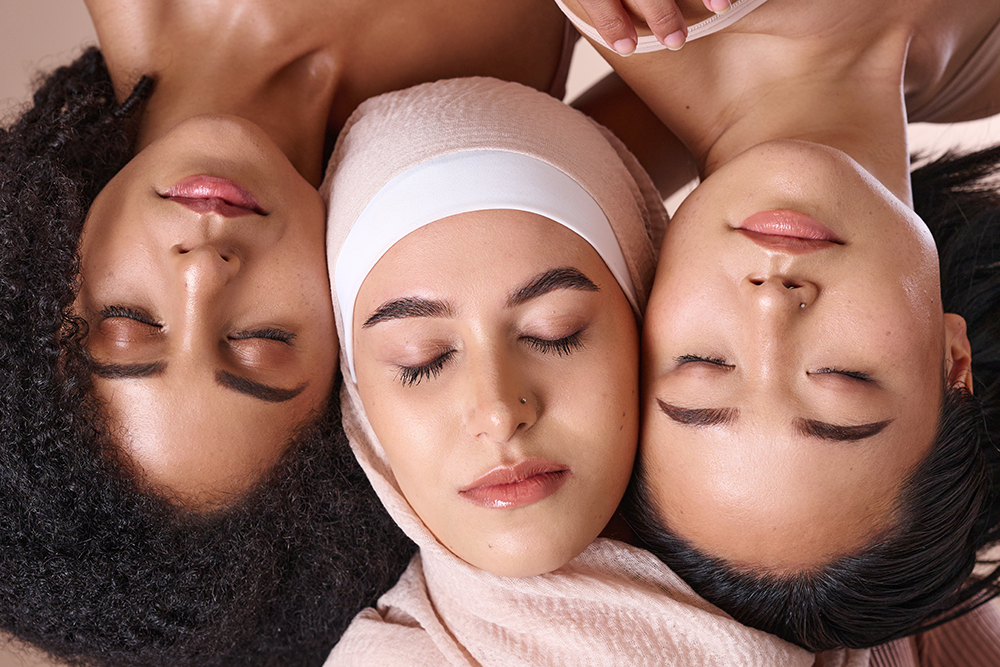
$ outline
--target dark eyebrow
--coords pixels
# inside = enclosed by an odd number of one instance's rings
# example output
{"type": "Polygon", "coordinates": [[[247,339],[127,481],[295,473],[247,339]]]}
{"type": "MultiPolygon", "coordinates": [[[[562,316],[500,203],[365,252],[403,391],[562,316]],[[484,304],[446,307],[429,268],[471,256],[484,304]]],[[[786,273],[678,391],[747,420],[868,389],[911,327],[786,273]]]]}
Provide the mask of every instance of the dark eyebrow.
{"type": "Polygon", "coordinates": [[[93,366],[95,374],[99,377],[106,379],[121,379],[144,378],[150,377],[162,374],[166,368],[166,362],[161,361],[146,363],[128,364],[102,363],[94,362],[93,366]]]}
{"type": "Polygon", "coordinates": [[[526,284],[514,291],[508,299],[506,304],[507,308],[518,306],[529,300],[558,289],[572,289],[584,291],[599,292],[600,290],[589,278],[580,271],[571,267],[563,267],[549,270],[530,279],[526,284]]]}
{"type": "Polygon", "coordinates": [[[277,403],[289,401],[302,393],[309,384],[308,381],[293,389],[286,389],[275,387],[254,381],[247,378],[230,373],[224,370],[218,370],[215,377],[218,384],[235,391],[271,403],[277,403]]]}
{"type": "MultiPolygon", "coordinates": [[[[838,425],[810,419],[797,419],[796,426],[800,433],[809,437],[842,442],[853,442],[872,437],[884,430],[893,420],[892,419],[861,425],[838,425]]],[[[672,405],[657,399],[661,411],[673,420],[684,425],[703,426],[729,425],[735,422],[739,413],[737,408],[717,408],[713,409],[695,408],[684,408],[672,405]]]]}
{"type": "Polygon", "coordinates": [[[875,436],[881,432],[893,421],[892,419],[861,425],[837,425],[809,419],[801,419],[796,421],[796,425],[799,431],[805,435],[821,439],[845,442],[852,442],[875,436]]]}
{"type": "Polygon", "coordinates": [[[712,409],[702,408],[684,408],[667,403],[657,398],[660,409],[671,419],[682,424],[696,426],[706,426],[727,425],[732,423],[737,419],[739,412],[737,408],[716,408],[712,409]]]}
{"type": "Polygon", "coordinates": [[[452,310],[446,302],[415,297],[406,297],[387,302],[378,308],[363,324],[361,328],[367,328],[381,322],[412,317],[452,317],[452,310]]]}

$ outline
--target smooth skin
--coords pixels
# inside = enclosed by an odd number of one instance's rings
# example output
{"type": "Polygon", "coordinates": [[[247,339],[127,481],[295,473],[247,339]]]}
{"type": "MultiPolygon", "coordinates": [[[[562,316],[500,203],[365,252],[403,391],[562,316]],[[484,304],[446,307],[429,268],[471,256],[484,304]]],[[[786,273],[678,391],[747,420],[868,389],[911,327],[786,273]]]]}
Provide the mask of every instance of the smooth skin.
{"type": "Polygon", "coordinates": [[[99,195],[84,226],[79,314],[90,322],[89,351],[103,368],[94,387],[129,461],[143,480],[177,502],[204,509],[228,503],[252,486],[277,461],[300,426],[327,403],[337,363],[337,347],[325,261],[324,212],[318,192],[326,144],[357,104],[374,94],[441,77],[480,74],[512,79],[544,90],[551,84],[562,45],[564,19],[546,2],[519,0],[494,9],[489,3],[403,2],[392,5],[351,2],[147,2],[92,0],[87,3],[118,94],[124,100],[141,73],[156,78],[155,88],[139,119],[137,155],[99,195]],[[199,175],[230,179],[256,196],[267,214],[227,217],[213,211],[194,211],[163,196],[178,180],[199,175]],[[434,30],[454,33],[451,40],[436,39],[434,30]]]}
{"type": "Polygon", "coordinates": [[[961,383],[971,390],[971,352],[962,317],[942,312],[937,257],[932,237],[917,216],[843,153],[810,142],[776,141],[754,147],[723,166],[683,203],[666,234],[644,326],[644,401],[642,453],[653,498],[671,528],[706,551],[747,567],[797,571],[861,547],[891,523],[902,480],[926,455],[936,429],[943,387],[961,383]],[[831,229],[840,242],[805,252],[762,246],[737,227],[755,212],[783,209],[805,212],[831,229]]]}
{"type": "MultiPolygon", "coordinates": [[[[644,402],[640,457],[651,465],[655,499],[664,522],[706,552],[760,568],[807,568],[858,548],[892,520],[893,500],[904,475],[925,454],[935,427],[942,387],[971,383],[968,346],[961,317],[941,312],[936,252],[925,227],[912,215],[905,113],[933,96],[1000,19],[996,3],[972,2],[962,14],[940,0],[880,3],[769,0],[736,24],[673,52],[665,51],[622,58],[602,49],[612,66],[693,153],[703,182],[674,215],[666,236],[644,328],[644,402]],[[763,249],[732,230],[750,215],[777,208],[807,214],[843,235],[848,243],[806,255],[763,249]],[[839,443],[804,432],[801,419],[852,427],[888,421],[883,431],[861,440],[839,443]],[[817,371],[846,368],[853,375],[817,371]]],[[[945,120],[963,120],[995,114],[1000,93],[1000,67],[980,96],[945,120]]],[[[703,11],[698,2],[679,1],[686,16],[703,11]]]]}
{"type": "Polygon", "coordinates": [[[586,241],[562,225],[532,213],[507,210],[489,210],[458,215],[436,221],[404,237],[385,254],[364,281],[355,306],[355,349],[359,395],[405,497],[433,534],[456,555],[475,566],[504,576],[527,576],[555,570],[580,553],[600,534],[614,513],[629,480],[638,436],[638,327],[626,297],[600,256],[586,241]],[[495,468],[516,466],[530,460],[550,462],[564,480],[555,492],[527,504],[485,506],[470,500],[464,490],[495,468]],[[410,306],[388,308],[404,299],[410,306]]]}

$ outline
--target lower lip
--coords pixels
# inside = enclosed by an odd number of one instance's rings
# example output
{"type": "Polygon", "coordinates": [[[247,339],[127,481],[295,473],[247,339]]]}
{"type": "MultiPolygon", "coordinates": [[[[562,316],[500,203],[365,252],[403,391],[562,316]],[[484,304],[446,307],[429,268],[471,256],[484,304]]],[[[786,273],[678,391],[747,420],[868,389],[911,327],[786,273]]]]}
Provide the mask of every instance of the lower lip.
{"type": "Polygon", "coordinates": [[[190,207],[197,207],[199,202],[204,202],[203,207],[212,208],[234,209],[234,212],[247,211],[261,215],[266,215],[255,196],[242,186],[228,179],[205,175],[196,175],[180,180],[162,195],[190,207]]]}
{"type": "Polygon", "coordinates": [[[527,506],[542,500],[555,493],[568,479],[570,475],[569,469],[536,474],[513,483],[491,485],[460,491],[460,495],[465,499],[481,507],[501,509],[509,509],[527,506]]]}
{"type": "Polygon", "coordinates": [[[787,210],[770,210],[756,213],[747,218],[737,227],[741,230],[763,235],[793,238],[810,241],[824,241],[834,243],[842,243],[835,234],[828,228],[809,216],[795,211],[787,210]]]}

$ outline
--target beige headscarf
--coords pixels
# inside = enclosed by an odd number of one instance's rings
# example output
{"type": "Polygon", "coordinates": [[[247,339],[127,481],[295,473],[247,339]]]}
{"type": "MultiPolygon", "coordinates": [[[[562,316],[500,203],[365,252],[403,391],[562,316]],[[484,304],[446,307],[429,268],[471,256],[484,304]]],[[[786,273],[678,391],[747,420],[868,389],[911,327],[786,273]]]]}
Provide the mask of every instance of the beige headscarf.
{"type": "MultiPolygon", "coordinates": [[[[518,84],[479,78],[431,83],[374,98],[361,105],[347,123],[336,145],[322,190],[329,203],[328,258],[341,351],[343,424],[354,452],[389,513],[420,549],[400,583],[372,608],[357,617],[330,658],[329,665],[602,665],[790,665],[813,666],[813,655],[769,635],[743,627],[693,593],[679,578],[646,551],[601,538],[568,565],[546,575],[513,579],[494,575],[466,564],[437,541],[406,501],[362,406],[345,347],[353,313],[341,313],[341,303],[349,301],[378,257],[408,229],[459,212],[447,207],[422,214],[390,233],[372,227],[395,225],[394,216],[411,219],[422,187],[411,188],[404,182],[422,166],[452,156],[486,152],[487,164],[495,152],[528,158],[527,166],[541,162],[573,180],[566,196],[579,200],[582,191],[598,206],[613,232],[629,275],[616,277],[620,284],[631,283],[636,310],[644,308],[667,215],[655,187],[627,149],[606,130],[556,99],[518,84]],[[380,245],[374,253],[364,248],[340,256],[355,225],[366,227],[362,241],[380,245]],[[338,262],[352,262],[343,283],[337,285],[338,262]],[[380,208],[380,192],[404,206],[380,208]]],[[[482,198],[463,190],[453,193],[484,208],[497,208],[495,191],[482,198]]],[[[867,653],[839,655],[824,665],[864,665],[867,653]]],[[[515,190],[526,185],[516,173],[507,182],[515,190]]],[[[608,249],[595,246],[613,272],[608,249]]],[[[446,178],[462,171],[431,171],[446,178]]],[[[464,186],[479,191],[474,178],[464,186]]]]}

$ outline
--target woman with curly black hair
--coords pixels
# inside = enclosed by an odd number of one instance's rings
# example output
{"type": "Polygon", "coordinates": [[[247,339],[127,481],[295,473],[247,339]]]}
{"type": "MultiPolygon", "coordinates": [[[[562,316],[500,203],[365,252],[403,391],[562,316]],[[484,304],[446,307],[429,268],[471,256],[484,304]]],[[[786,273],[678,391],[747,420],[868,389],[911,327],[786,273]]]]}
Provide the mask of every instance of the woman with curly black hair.
{"type": "Polygon", "coordinates": [[[0,136],[0,428],[5,435],[0,457],[0,628],[68,663],[117,665],[310,664],[321,662],[353,614],[392,584],[413,550],[377,502],[343,441],[337,404],[336,349],[324,254],[324,211],[317,191],[326,142],[358,102],[372,94],[429,78],[469,73],[503,75],[543,89],[559,89],[569,38],[559,11],[544,2],[434,4],[298,3],[292,7],[215,5],[94,0],[89,5],[102,46],[47,77],[29,110],[0,136]],[[417,28],[448,15],[452,39],[431,41],[417,28]]]}

